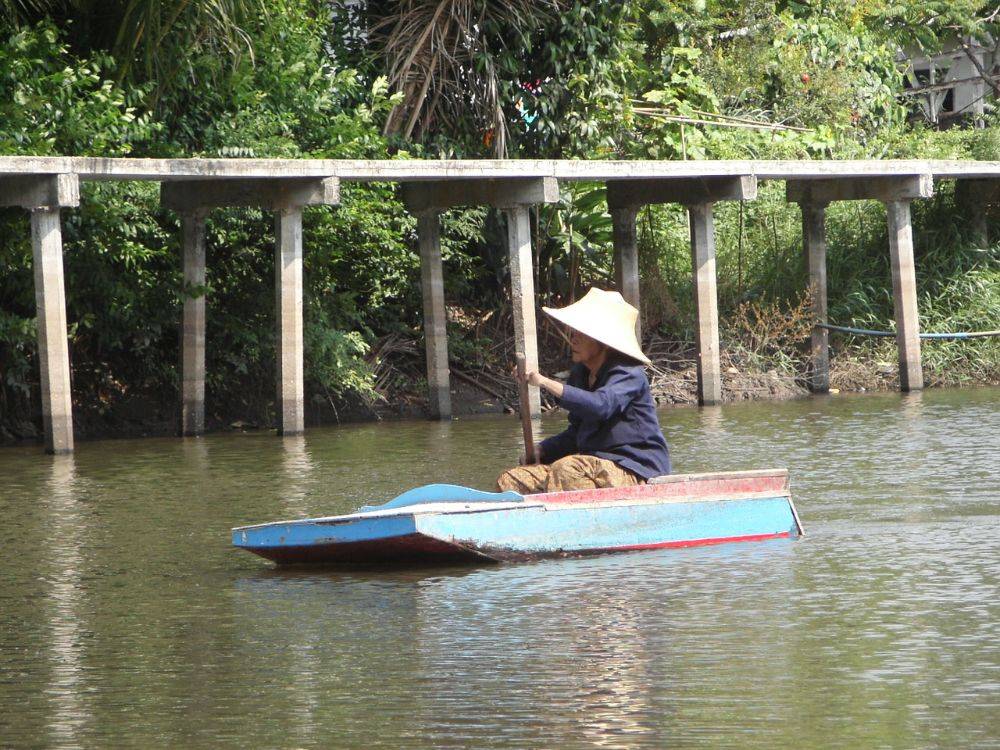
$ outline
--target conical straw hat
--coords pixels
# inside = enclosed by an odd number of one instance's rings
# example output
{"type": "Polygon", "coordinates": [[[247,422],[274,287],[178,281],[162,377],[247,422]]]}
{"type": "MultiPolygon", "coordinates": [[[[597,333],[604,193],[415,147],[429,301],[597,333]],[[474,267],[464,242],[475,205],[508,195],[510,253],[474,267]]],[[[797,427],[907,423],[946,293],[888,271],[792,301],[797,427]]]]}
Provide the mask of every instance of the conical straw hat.
{"type": "Polygon", "coordinates": [[[544,312],[560,322],[628,356],[649,365],[650,361],[642,352],[635,333],[635,326],[639,311],[624,300],[620,293],[591,288],[586,295],[576,302],[563,308],[541,308],[544,312]]]}

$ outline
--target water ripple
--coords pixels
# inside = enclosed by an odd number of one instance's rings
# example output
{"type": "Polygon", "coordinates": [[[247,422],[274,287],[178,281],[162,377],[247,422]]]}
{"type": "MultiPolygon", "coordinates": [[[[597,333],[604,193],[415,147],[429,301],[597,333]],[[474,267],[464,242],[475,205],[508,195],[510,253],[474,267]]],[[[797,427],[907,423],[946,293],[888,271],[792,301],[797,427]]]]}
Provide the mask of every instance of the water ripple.
{"type": "MultiPolygon", "coordinates": [[[[1000,390],[982,389],[819,399],[661,412],[678,471],[788,467],[807,538],[491,567],[356,573],[281,572],[228,547],[227,529],[241,523],[346,511],[420,483],[447,480],[486,488],[518,452],[519,426],[511,418],[349,426],[282,439],[267,434],[81,444],[73,458],[42,457],[36,449],[0,450],[0,510],[5,518],[4,574],[0,588],[0,747],[178,746],[604,748],[998,747],[1000,729],[1000,390]]],[[[559,417],[548,417],[544,429],[559,430],[559,417]]]]}

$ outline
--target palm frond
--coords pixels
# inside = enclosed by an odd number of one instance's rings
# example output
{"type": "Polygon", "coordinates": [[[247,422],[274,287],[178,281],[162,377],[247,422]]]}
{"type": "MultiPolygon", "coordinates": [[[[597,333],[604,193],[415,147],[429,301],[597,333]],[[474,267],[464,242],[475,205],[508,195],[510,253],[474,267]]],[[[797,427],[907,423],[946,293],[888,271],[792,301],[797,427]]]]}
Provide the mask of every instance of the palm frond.
{"type": "Polygon", "coordinates": [[[174,79],[188,55],[213,50],[237,60],[244,54],[252,54],[252,45],[243,25],[267,10],[269,4],[260,0],[175,0],[168,2],[153,0],[130,0],[122,5],[115,37],[108,47],[120,63],[119,79],[132,78],[136,69],[142,78],[159,81],[161,86],[174,79]]]}
{"type": "Polygon", "coordinates": [[[559,9],[563,0],[402,0],[393,11],[375,24],[371,33],[372,44],[384,60],[391,89],[403,94],[402,101],[389,113],[384,130],[386,134],[399,135],[406,139],[420,139],[434,130],[448,131],[453,123],[472,120],[485,132],[492,131],[492,146],[497,157],[506,154],[509,137],[502,96],[502,85],[495,57],[501,50],[502,36],[522,35],[546,20],[559,9]]]}
{"type": "Polygon", "coordinates": [[[248,23],[267,16],[278,3],[266,0],[0,0],[0,17],[16,25],[35,22],[47,16],[60,25],[71,22],[77,24],[76,42],[88,50],[102,50],[110,53],[118,63],[117,79],[155,83],[154,98],[178,76],[193,55],[209,53],[237,62],[242,55],[253,55],[251,39],[245,28],[248,23]]]}
{"type": "Polygon", "coordinates": [[[0,0],[0,19],[14,26],[19,26],[24,23],[28,23],[43,15],[54,6],[60,4],[57,0],[0,0]]]}

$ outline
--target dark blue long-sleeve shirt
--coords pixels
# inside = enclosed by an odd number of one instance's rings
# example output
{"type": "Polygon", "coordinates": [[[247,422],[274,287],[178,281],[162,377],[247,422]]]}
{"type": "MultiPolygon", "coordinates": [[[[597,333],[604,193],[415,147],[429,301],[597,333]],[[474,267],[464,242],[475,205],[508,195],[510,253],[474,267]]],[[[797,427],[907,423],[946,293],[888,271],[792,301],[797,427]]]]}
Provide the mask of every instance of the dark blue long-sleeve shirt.
{"type": "Polygon", "coordinates": [[[541,461],[549,464],[569,454],[586,454],[609,460],[645,479],[671,473],[668,447],[659,425],[649,383],[641,366],[609,361],[599,370],[593,388],[589,384],[589,370],[582,364],[574,365],[559,404],[569,412],[569,425],[566,430],[541,442],[541,461]]]}

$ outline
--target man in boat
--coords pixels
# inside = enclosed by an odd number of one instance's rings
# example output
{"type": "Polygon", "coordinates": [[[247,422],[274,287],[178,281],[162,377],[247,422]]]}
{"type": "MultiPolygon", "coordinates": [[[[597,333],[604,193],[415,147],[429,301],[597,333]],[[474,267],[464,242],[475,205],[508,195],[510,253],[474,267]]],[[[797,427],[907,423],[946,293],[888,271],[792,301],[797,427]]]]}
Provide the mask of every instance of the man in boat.
{"type": "Polygon", "coordinates": [[[643,484],[652,477],[670,473],[669,450],[659,424],[644,366],[651,363],[641,350],[634,331],[639,312],[617,293],[592,288],[581,300],[559,310],[543,307],[544,312],[569,327],[573,366],[566,384],[532,371],[525,373],[524,380],[553,394],[569,414],[569,426],[562,432],[535,445],[536,464],[522,465],[505,471],[497,480],[498,490],[524,494],[643,484]]]}

